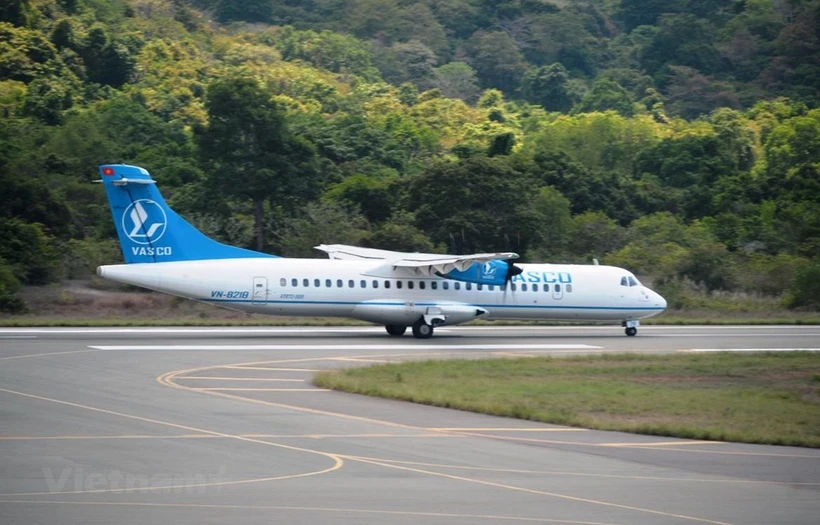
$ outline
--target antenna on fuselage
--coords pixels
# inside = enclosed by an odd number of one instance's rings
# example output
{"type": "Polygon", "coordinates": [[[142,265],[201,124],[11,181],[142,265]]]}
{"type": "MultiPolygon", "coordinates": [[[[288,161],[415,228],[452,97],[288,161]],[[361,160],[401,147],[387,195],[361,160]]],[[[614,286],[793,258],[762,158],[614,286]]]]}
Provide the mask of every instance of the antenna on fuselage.
{"type": "Polygon", "coordinates": [[[593,265],[598,266],[599,264],[599,262],[597,258],[593,258],[593,265]]]}

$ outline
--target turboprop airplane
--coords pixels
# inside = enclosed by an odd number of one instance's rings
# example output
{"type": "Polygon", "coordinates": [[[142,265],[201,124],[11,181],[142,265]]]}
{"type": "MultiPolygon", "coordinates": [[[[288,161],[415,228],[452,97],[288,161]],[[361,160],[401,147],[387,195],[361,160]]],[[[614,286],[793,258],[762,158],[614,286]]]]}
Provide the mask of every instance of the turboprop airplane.
{"type": "Polygon", "coordinates": [[[317,316],[348,317],[383,325],[391,336],[402,336],[410,325],[415,338],[431,338],[435,327],[465,323],[480,318],[495,320],[552,320],[621,322],[627,336],[636,336],[639,320],[663,312],[667,304],[663,297],[643,285],[626,269],[600,265],[512,264],[517,255],[510,252],[452,255],[395,252],[341,245],[322,245],[315,247],[329,254],[329,260],[284,258],[226,245],[208,238],[167,206],[148,171],[137,166],[115,164],[98,167],[108,198],[126,264],[99,266],[96,274],[107,279],[246,312],[290,316],[317,316]]]}

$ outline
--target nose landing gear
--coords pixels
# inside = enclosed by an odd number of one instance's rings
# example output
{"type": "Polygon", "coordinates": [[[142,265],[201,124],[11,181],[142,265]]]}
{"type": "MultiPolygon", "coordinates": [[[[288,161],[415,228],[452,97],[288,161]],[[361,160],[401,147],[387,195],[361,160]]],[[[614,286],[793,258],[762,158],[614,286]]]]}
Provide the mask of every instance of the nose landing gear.
{"type": "Polygon", "coordinates": [[[636,329],[640,326],[640,322],[637,320],[632,320],[628,321],[623,321],[621,326],[625,327],[625,334],[630,337],[636,335],[638,330],[636,329]]]}

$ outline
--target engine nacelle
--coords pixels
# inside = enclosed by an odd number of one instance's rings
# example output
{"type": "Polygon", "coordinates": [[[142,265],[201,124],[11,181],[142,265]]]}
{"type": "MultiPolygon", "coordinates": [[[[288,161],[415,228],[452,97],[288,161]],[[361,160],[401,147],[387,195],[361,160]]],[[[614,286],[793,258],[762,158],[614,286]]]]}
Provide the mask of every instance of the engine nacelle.
{"type": "Polygon", "coordinates": [[[453,270],[441,276],[454,280],[486,285],[504,285],[510,278],[521,273],[521,269],[513,264],[502,260],[492,260],[483,264],[475,263],[463,271],[453,270]]]}
{"type": "Polygon", "coordinates": [[[461,324],[491,313],[487,309],[462,303],[439,303],[434,306],[426,306],[413,303],[398,304],[388,299],[362,302],[356,306],[352,313],[352,317],[362,320],[379,324],[388,324],[410,326],[422,316],[426,323],[435,326],[461,324]]]}

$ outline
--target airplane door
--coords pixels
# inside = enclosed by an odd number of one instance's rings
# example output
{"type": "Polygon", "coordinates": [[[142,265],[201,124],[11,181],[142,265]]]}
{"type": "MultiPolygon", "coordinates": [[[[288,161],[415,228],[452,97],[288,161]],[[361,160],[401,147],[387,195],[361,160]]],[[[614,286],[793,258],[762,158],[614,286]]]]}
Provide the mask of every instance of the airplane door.
{"type": "Polygon", "coordinates": [[[552,285],[553,289],[553,299],[559,300],[563,298],[563,288],[564,284],[556,283],[552,285]]]}
{"type": "Polygon", "coordinates": [[[268,292],[267,279],[266,277],[253,277],[252,300],[253,303],[263,303],[267,301],[268,292]]]}

